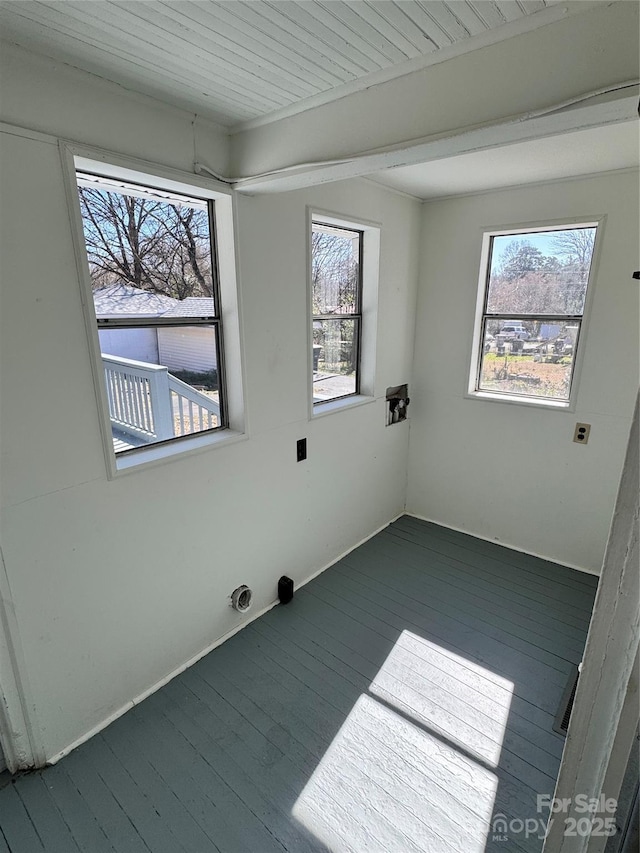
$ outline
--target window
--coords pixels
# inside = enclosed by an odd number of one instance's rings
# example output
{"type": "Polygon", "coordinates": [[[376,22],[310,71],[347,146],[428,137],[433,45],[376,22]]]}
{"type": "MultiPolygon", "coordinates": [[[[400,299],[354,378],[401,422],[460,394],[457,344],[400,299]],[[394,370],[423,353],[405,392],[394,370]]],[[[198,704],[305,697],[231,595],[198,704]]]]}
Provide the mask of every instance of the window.
{"type": "Polygon", "coordinates": [[[474,354],[469,392],[486,398],[519,400],[567,407],[570,403],[594,251],[597,223],[485,233],[474,354]]]}
{"type": "Polygon", "coordinates": [[[76,175],[86,250],[100,347],[101,369],[108,408],[113,449],[117,457],[137,454],[143,448],[221,429],[227,425],[218,268],[214,226],[215,200],[186,195],[164,189],[80,171],[76,175]]]}
{"type": "Polygon", "coordinates": [[[314,219],[312,223],[311,244],[312,356],[312,380],[314,405],[360,393],[360,362],[362,327],[362,287],[363,231],[336,225],[314,219]]]}

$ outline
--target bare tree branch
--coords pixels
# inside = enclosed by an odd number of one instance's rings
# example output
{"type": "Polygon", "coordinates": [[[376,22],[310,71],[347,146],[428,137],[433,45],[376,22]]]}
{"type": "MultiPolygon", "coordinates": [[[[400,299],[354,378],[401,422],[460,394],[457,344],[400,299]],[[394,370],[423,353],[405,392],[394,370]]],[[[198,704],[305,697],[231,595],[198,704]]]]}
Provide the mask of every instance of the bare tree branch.
{"type": "Polygon", "coordinates": [[[208,218],[206,211],[192,207],[90,187],[80,187],[79,191],[88,258],[94,287],[117,281],[123,281],[136,287],[182,300],[191,296],[212,297],[213,287],[208,218]]]}

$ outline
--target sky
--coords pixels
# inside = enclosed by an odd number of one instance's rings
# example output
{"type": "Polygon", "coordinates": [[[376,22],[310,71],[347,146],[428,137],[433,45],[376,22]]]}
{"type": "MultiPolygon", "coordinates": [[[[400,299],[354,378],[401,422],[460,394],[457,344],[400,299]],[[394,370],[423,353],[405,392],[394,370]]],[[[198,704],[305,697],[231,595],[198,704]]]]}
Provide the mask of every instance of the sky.
{"type": "Polygon", "coordinates": [[[499,236],[495,237],[493,242],[492,265],[492,272],[499,266],[505,250],[509,244],[513,241],[525,240],[541,251],[543,255],[553,255],[552,242],[557,236],[559,232],[556,231],[552,232],[545,232],[499,236]]]}
{"type": "Polygon", "coordinates": [[[553,243],[554,239],[560,234],[572,229],[567,229],[564,231],[548,231],[536,233],[514,234],[495,237],[493,242],[492,265],[492,274],[500,264],[504,252],[509,244],[513,241],[525,240],[539,250],[543,255],[554,256],[553,243]]]}

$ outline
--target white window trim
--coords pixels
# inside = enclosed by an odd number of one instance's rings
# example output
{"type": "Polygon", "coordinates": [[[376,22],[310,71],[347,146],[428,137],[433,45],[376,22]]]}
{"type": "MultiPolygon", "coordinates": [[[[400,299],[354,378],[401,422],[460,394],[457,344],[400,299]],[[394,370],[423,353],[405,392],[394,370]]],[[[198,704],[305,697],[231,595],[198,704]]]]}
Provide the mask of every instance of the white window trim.
{"type": "Polygon", "coordinates": [[[574,412],[576,408],[591,309],[597,277],[606,215],[600,214],[595,216],[569,217],[563,219],[543,220],[513,226],[485,227],[481,229],[482,241],[473,332],[469,357],[470,369],[468,381],[464,394],[464,398],[567,412],[574,412]],[[577,349],[574,358],[570,396],[568,401],[513,395],[476,389],[481,353],[482,322],[487,281],[487,268],[492,237],[524,234],[554,230],[571,229],[581,227],[596,227],[596,234],[577,349]]]}
{"type": "Polygon", "coordinates": [[[240,317],[241,309],[236,273],[236,247],[234,229],[233,192],[226,186],[205,178],[162,166],[89,147],[61,141],[60,149],[76,263],[83,307],[108,477],[113,479],[123,474],[217,447],[226,446],[247,437],[243,389],[244,383],[240,317]],[[94,306],[76,178],[77,169],[142,184],[155,185],[177,193],[214,200],[216,208],[215,222],[220,296],[220,316],[224,330],[224,358],[228,428],[197,435],[139,449],[134,453],[118,456],[114,453],[107,395],[104,381],[97,322],[94,306]]]}
{"type": "Polygon", "coordinates": [[[373,402],[375,398],[377,334],[381,223],[346,216],[308,206],[307,211],[307,306],[308,328],[307,359],[307,376],[311,378],[313,371],[313,316],[311,270],[312,256],[312,225],[314,221],[337,227],[359,231],[363,233],[362,262],[361,327],[359,373],[359,393],[333,399],[314,405],[312,382],[308,381],[309,420],[373,402]]]}

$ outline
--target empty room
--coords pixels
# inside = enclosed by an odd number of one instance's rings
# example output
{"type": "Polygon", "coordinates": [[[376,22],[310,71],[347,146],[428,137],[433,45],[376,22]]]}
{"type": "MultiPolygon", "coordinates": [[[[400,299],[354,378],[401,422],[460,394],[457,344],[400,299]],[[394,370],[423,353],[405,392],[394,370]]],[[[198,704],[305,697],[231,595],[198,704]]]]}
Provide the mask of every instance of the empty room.
{"type": "Polygon", "coordinates": [[[638,845],[638,415],[640,292],[639,3],[621,0],[0,0],[0,853],[628,853],[638,845]]]}

